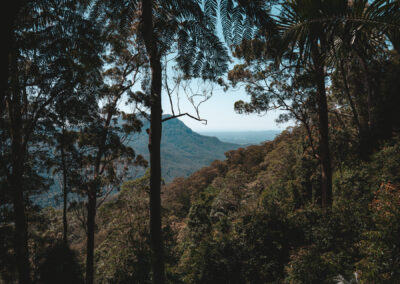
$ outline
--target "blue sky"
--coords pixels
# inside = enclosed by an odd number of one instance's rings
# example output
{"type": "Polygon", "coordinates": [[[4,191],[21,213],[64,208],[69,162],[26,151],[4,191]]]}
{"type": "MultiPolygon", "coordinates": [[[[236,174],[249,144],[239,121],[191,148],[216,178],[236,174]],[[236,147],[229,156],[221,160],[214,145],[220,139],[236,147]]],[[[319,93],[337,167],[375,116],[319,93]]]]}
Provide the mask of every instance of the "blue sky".
{"type": "MultiPolygon", "coordinates": [[[[223,91],[217,88],[215,89],[211,98],[200,106],[199,111],[202,118],[207,120],[207,126],[203,123],[187,117],[179,118],[189,127],[195,131],[238,131],[253,130],[251,131],[284,129],[289,125],[277,125],[275,121],[279,114],[279,111],[272,111],[262,116],[255,114],[250,115],[242,114],[237,114],[234,110],[234,103],[238,100],[248,100],[249,98],[243,89],[223,91]]],[[[195,115],[195,111],[191,105],[183,95],[180,102],[182,112],[188,112],[195,115]]],[[[164,91],[163,100],[163,107],[164,113],[171,113],[168,98],[164,91]]]]}

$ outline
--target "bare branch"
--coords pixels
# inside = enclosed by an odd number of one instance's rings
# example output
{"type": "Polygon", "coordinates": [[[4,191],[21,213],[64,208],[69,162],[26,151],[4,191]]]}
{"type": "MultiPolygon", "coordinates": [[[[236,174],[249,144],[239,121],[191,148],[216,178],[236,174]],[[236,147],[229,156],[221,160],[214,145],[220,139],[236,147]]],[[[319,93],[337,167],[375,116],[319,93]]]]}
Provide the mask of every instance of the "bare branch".
{"type": "Polygon", "coordinates": [[[206,126],[207,122],[207,120],[205,119],[201,119],[200,117],[196,117],[188,113],[182,113],[180,114],[168,117],[163,119],[162,122],[163,122],[173,119],[184,116],[187,116],[195,120],[203,122],[206,126]]]}

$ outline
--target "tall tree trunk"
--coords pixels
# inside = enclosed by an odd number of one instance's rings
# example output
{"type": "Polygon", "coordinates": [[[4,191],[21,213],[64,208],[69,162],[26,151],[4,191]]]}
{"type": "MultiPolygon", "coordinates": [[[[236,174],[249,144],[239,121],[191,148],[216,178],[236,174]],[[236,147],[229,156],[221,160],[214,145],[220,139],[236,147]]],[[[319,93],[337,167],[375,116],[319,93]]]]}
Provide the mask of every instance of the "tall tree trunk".
{"type": "Polygon", "coordinates": [[[322,208],[331,207],[332,203],[332,176],[331,161],[329,147],[329,137],[328,114],[327,102],[324,77],[324,73],[323,69],[319,69],[317,77],[318,83],[317,92],[319,128],[320,144],[321,173],[321,180],[322,198],[321,202],[322,208]]]}
{"type": "Polygon", "coordinates": [[[160,152],[162,128],[162,115],[161,96],[162,74],[161,62],[156,45],[153,28],[152,11],[152,0],[142,0],[142,32],[148,56],[150,61],[151,73],[151,99],[150,97],[151,107],[149,140],[150,166],[150,232],[152,255],[153,283],[161,284],[165,283],[164,260],[163,243],[161,223],[161,159],[160,152]]]}
{"type": "Polygon", "coordinates": [[[340,59],[340,73],[341,73],[344,86],[344,90],[348,99],[352,112],[354,122],[357,128],[359,144],[359,152],[362,159],[366,159],[368,155],[369,151],[369,146],[368,132],[362,125],[360,121],[359,114],[351,94],[349,84],[348,84],[346,72],[343,65],[342,59],[340,59]]]}
{"type": "Polygon", "coordinates": [[[161,64],[160,63],[152,65],[152,101],[151,110],[149,139],[150,167],[150,231],[153,256],[153,271],[154,283],[164,283],[164,268],[163,245],[161,219],[161,199],[160,195],[161,191],[161,160],[160,149],[161,143],[162,121],[161,96],[161,64]]]}
{"type": "Polygon", "coordinates": [[[367,97],[368,119],[368,128],[364,135],[364,145],[366,153],[364,154],[369,155],[376,144],[376,136],[375,134],[376,128],[375,107],[374,92],[372,84],[372,80],[368,66],[366,59],[365,61],[366,55],[357,53],[363,72],[362,80],[365,90],[367,93],[367,97]]]}
{"type": "Polygon", "coordinates": [[[96,206],[96,189],[95,185],[90,185],[89,190],[88,196],[87,213],[87,248],[86,257],[87,255],[86,262],[86,284],[92,284],[94,280],[94,234],[95,228],[96,206]]]}
{"type": "Polygon", "coordinates": [[[21,100],[18,80],[17,59],[17,51],[13,50],[11,53],[11,74],[14,75],[11,82],[12,98],[7,101],[9,115],[11,123],[11,128],[10,130],[12,143],[11,147],[12,157],[11,156],[12,170],[9,179],[10,190],[12,191],[15,228],[14,246],[16,257],[19,283],[30,283],[30,268],[29,261],[28,240],[27,223],[25,211],[25,207],[23,193],[23,180],[25,149],[22,132],[23,130],[22,113],[21,100]]]}
{"type": "Polygon", "coordinates": [[[13,165],[13,172],[11,176],[11,188],[13,195],[14,218],[15,224],[15,230],[14,247],[16,256],[18,273],[18,279],[20,284],[30,283],[30,271],[29,262],[28,241],[27,224],[25,212],[23,193],[22,186],[22,174],[23,170],[21,165],[17,162],[18,163],[13,165]]]}
{"type": "Polygon", "coordinates": [[[63,240],[66,246],[67,244],[68,246],[67,231],[68,233],[67,213],[67,204],[68,200],[67,199],[68,195],[67,188],[67,171],[65,157],[64,142],[65,136],[64,138],[65,132],[65,130],[63,126],[62,135],[63,135],[61,145],[61,158],[62,162],[63,182],[63,240]]]}
{"type": "Polygon", "coordinates": [[[342,59],[339,59],[340,71],[342,78],[344,86],[344,90],[349,101],[350,106],[352,111],[353,119],[358,131],[360,141],[361,141],[361,137],[360,137],[362,130],[361,124],[359,120],[359,116],[352,97],[350,92],[350,88],[348,84],[346,71],[345,70],[343,64],[342,59]]]}
{"type": "MultiPolygon", "coordinates": [[[[97,179],[100,175],[100,169],[102,160],[105,150],[106,140],[107,142],[108,129],[110,125],[112,117],[112,111],[108,112],[103,131],[101,136],[101,140],[99,145],[94,167],[94,172],[93,183],[89,185],[87,211],[87,248],[86,271],[86,284],[92,284],[94,280],[94,244],[95,228],[96,224],[95,223],[97,207],[97,194],[98,188],[97,179]]],[[[117,100],[116,98],[113,105],[115,107],[117,100]]]]}
{"type": "Polygon", "coordinates": [[[319,128],[319,135],[320,143],[319,147],[321,168],[321,204],[323,208],[331,207],[332,203],[332,176],[331,161],[329,147],[329,136],[328,113],[327,100],[325,82],[325,77],[324,66],[319,52],[314,47],[313,54],[313,59],[315,67],[315,76],[317,87],[318,120],[319,128]]]}
{"type": "Polygon", "coordinates": [[[1,32],[1,36],[3,39],[3,50],[0,55],[1,76],[0,83],[0,115],[4,109],[5,103],[4,101],[6,96],[5,93],[8,87],[9,67],[9,57],[12,47],[13,49],[14,35],[14,25],[17,18],[18,13],[21,8],[22,4],[22,0],[8,1],[6,6],[3,2],[3,7],[0,11],[0,19],[2,20],[2,24],[0,26],[1,32]]]}

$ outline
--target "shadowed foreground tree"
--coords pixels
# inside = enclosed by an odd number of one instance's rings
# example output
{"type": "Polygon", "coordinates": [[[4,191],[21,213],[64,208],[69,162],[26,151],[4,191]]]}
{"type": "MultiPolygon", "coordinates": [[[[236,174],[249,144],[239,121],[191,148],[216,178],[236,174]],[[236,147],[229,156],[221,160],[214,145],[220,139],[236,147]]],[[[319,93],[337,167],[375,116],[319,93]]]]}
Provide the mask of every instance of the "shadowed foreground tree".
{"type": "Polygon", "coordinates": [[[153,283],[165,283],[163,252],[163,245],[161,225],[161,175],[160,150],[162,127],[162,106],[161,102],[162,90],[162,58],[172,53],[176,53],[176,61],[178,69],[184,74],[185,78],[200,78],[204,80],[216,80],[218,76],[227,70],[228,55],[226,50],[216,35],[215,26],[216,19],[214,15],[209,17],[205,12],[211,2],[204,7],[196,1],[179,0],[175,1],[136,1],[121,0],[100,3],[94,10],[96,14],[102,14],[113,21],[117,21],[122,29],[130,29],[136,32],[140,44],[139,49],[145,50],[148,63],[148,79],[144,82],[149,84],[144,88],[144,93],[133,94],[134,100],[141,100],[150,111],[149,147],[150,157],[150,229],[153,265],[153,283]]]}
{"type": "Polygon", "coordinates": [[[1,73],[0,86],[0,115],[4,109],[5,103],[5,93],[8,87],[9,67],[9,54],[13,47],[12,45],[14,36],[15,26],[17,21],[17,17],[22,6],[23,2],[22,0],[18,0],[7,3],[7,7],[2,7],[0,16],[1,20],[0,35],[4,40],[3,51],[0,58],[1,73]]]}
{"type": "MultiPolygon", "coordinates": [[[[162,86],[162,72],[161,57],[165,51],[161,47],[162,43],[156,42],[163,30],[157,31],[157,27],[168,24],[154,17],[155,8],[152,1],[142,1],[142,15],[141,31],[150,63],[151,75],[150,104],[150,122],[149,141],[150,163],[150,232],[153,257],[153,283],[165,283],[164,259],[163,254],[163,242],[161,224],[161,157],[160,152],[162,124],[161,92],[162,86]]],[[[195,77],[200,76],[204,79],[213,79],[226,70],[227,55],[214,33],[215,26],[206,24],[207,20],[212,22],[213,18],[206,18],[198,4],[193,1],[173,1],[172,6],[166,5],[164,13],[176,18],[173,28],[177,29],[172,35],[174,39],[178,34],[178,56],[177,63],[186,75],[195,77]],[[193,65],[192,59],[197,57],[198,66],[193,65]],[[197,31],[194,26],[195,20],[200,22],[197,31]],[[193,68],[201,68],[200,72],[193,68]],[[196,46],[196,39],[199,40],[196,46]],[[191,37],[192,41],[187,40],[191,37]]]]}
{"type": "MultiPolygon", "coordinates": [[[[8,88],[5,94],[5,108],[1,115],[3,130],[7,135],[7,140],[1,154],[5,157],[2,166],[7,177],[8,189],[12,197],[15,229],[15,238],[14,243],[17,262],[19,283],[30,283],[30,271],[28,245],[27,221],[25,210],[28,203],[28,192],[32,183],[28,179],[31,173],[39,174],[45,172],[46,168],[32,168],[29,159],[43,160],[47,157],[44,150],[41,155],[32,156],[32,154],[42,148],[50,142],[48,135],[52,128],[49,116],[54,110],[54,102],[66,95],[64,90],[66,78],[71,78],[69,72],[71,66],[66,62],[62,60],[69,42],[79,39],[86,38],[82,42],[89,43],[93,41],[91,29],[84,25],[83,21],[72,22],[73,18],[79,17],[80,10],[71,9],[75,2],[65,1],[61,3],[55,3],[47,1],[25,1],[20,10],[11,42],[12,47],[9,54],[9,75],[8,88]],[[78,37],[69,38],[59,30],[67,21],[71,25],[78,25],[81,29],[78,37]]],[[[93,53],[90,44],[82,45],[74,43],[77,47],[74,59],[75,64],[83,64],[89,62],[96,62],[96,52],[93,53]]]]}

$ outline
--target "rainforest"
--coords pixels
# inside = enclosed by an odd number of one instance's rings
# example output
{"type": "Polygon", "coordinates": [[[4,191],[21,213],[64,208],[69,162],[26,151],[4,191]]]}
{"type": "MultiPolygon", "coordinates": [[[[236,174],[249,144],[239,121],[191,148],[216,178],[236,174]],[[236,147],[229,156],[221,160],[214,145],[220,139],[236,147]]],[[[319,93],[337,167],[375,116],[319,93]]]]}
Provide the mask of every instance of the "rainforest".
{"type": "MultiPolygon", "coordinates": [[[[396,0],[14,0],[1,9],[1,33],[4,51],[0,53],[0,243],[0,283],[205,283],[400,283],[400,2],[396,0]],[[276,123],[287,127],[281,131],[266,129],[255,135],[251,123],[241,137],[235,135],[233,121],[219,141],[212,129],[197,133],[181,122],[186,118],[206,126],[208,117],[201,115],[212,103],[217,89],[225,96],[231,96],[239,90],[241,94],[230,107],[245,123],[250,116],[259,115],[267,120],[272,113],[278,113],[276,123]],[[270,134],[260,143],[260,133],[270,134]]],[[[220,120],[226,115],[221,104],[220,120]]]]}

